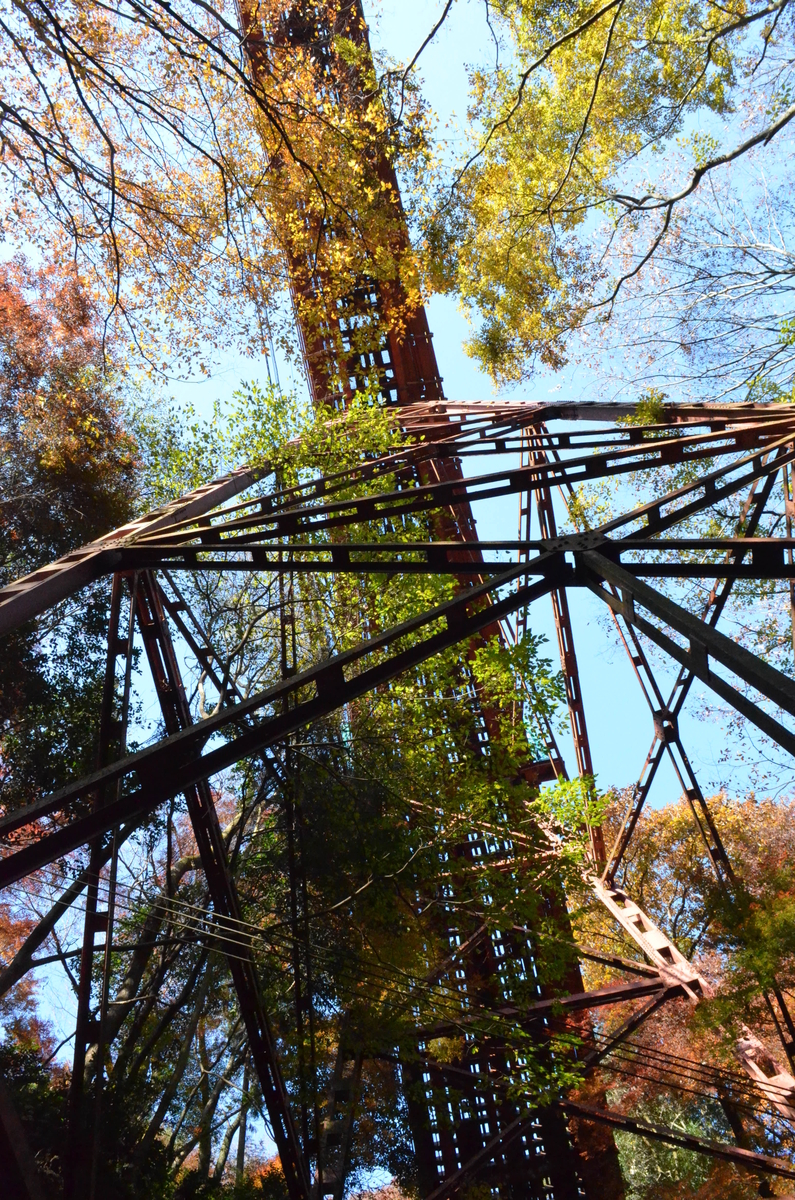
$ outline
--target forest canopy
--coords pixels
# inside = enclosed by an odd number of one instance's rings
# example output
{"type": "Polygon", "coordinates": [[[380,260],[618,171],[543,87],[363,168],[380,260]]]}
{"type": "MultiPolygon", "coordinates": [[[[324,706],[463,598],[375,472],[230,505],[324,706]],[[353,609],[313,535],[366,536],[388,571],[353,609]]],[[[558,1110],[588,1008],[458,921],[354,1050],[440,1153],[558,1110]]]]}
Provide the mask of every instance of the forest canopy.
{"type": "MultiPolygon", "coordinates": [[[[427,48],[461,12],[449,1],[417,31],[417,55],[404,64],[370,51],[355,5],[329,29],[284,6],[149,0],[17,0],[0,19],[0,585],[245,462],[263,473],[246,500],[266,506],[331,474],[343,507],[373,464],[397,461],[408,443],[373,385],[358,387],[344,414],[313,408],[307,396],[252,380],[204,415],[167,399],[169,378],[211,373],[223,354],[297,361],[324,351],[345,375],[339,312],[351,294],[382,297],[381,321],[402,336],[422,299],[439,290],[456,298],[473,323],[468,349],[500,388],[587,363],[594,397],[642,400],[632,421],[658,439],[668,398],[793,399],[791,132],[793,28],[792,1],[722,6],[706,2],[484,3],[491,40],[470,70],[470,107],[455,156],[440,136],[421,84],[427,48]]],[[[537,781],[565,712],[566,684],[543,637],[517,625],[513,641],[491,637],[445,652],[212,780],[212,796],[304,1144],[343,1067],[355,1073],[361,1110],[350,1138],[350,1188],[364,1188],[386,1171],[410,1197],[420,1188],[411,1149],[413,1103],[452,1107],[451,1092],[424,1079],[418,1027],[439,1063],[456,1070],[473,1032],[508,1043],[514,1071],[510,1101],[525,1112],[583,1085],[582,1046],[627,1015],[551,1026],[543,1052],[516,1015],[492,1014],[497,977],[519,1006],[571,989],[578,945],[588,945],[587,987],[612,981],[604,960],[641,970],[636,944],[607,924],[590,891],[589,828],[614,833],[629,799],[593,777],[537,781]],[[460,950],[487,944],[495,962],[470,970],[475,1015],[460,1008],[460,950]]],[[[235,942],[217,926],[185,800],[175,797],[150,822],[117,829],[118,916],[106,974],[104,1065],[93,1043],[82,1074],[87,1087],[107,1073],[100,1192],[108,1196],[286,1195],[224,954],[235,942]]],[[[741,879],[731,903],[715,883],[686,798],[643,813],[619,879],[715,992],[697,1009],[677,1000],[662,1029],[680,1064],[662,1069],[648,1028],[607,1074],[608,1093],[639,1116],[720,1140],[792,1155],[794,1139],[752,1108],[735,1054],[746,1024],[774,1041],[768,990],[794,988],[792,800],[768,800],[790,770],[762,747],[755,763],[758,795],[721,791],[709,801],[741,879]]],[[[189,719],[203,720],[452,598],[461,582],[450,574],[275,574],[231,569],[166,579],[170,617],[193,621],[183,654],[189,719]]],[[[98,583],[13,633],[0,651],[0,802],[6,815],[33,804],[97,763],[110,591],[98,583]]],[[[45,1181],[57,1196],[67,1147],[69,1070],[34,984],[40,967],[61,971],[74,1004],[82,914],[61,914],[86,891],[88,855],[80,850],[5,893],[0,906],[0,1064],[45,1181]]],[[[631,1198],[757,1194],[757,1179],[628,1139],[618,1145],[631,1198]]],[[[733,638],[793,675],[791,589],[748,578],[724,610],[733,638]]],[[[166,728],[143,677],[143,641],[129,652],[121,750],[151,745],[166,728]]],[[[648,500],[648,483],[635,477],[569,495],[560,529],[586,532],[628,502],[648,500]]],[[[373,526],[363,509],[344,536],[366,545],[422,543],[438,531],[424,510],[373,526]]],[[[690,536],[730,537],[745,531],[749,504],[735,493],[683,527],[690,536]]],[[[653,485],[671,491],[694,484],[702,464],[662,464],[653,485]]],[[[693,614],[709,610],[712,582],[668,589],[693,614]]],[[[758,524],[760,536],[791,527],[791,490],[758,524]]],[[[395,466],[373,476],[371,499],[414,484],[395,466]]],[[[346,330],[350,352],[374,333],[357,311],[346,330]]],[[[455,1095],[457,1121],[475,1121],[477,1106],[455,1095]]],[[[139,577],[123,595],[134,618],[139,577]]]]}
{"type": "Polygon", "coordinates": [[[468,146],[439,188],[436,211],[427,228],[434,280],[460,296],[474,320],[470,349],[498,383],[530,378],[537,366],[557,369],[572,357],[603,373],[618,373],[612,389],[630,396],[643,386],[672,387],[691,397],[790,394],[792,375],[790,346],[792,222],[788,162],[791,158],[793,15],[789,3],[745,5],[616,2],[551,6],[508,2],[490,6],[497,62],[472,69],[468,146]]]}
{"type": "MultiPolygon", "coordinates": [[[[694,397],[790,394],[792,370],[790,138],[793,18],[790,1],[733,6],[622,1],[551,7],[512,2],[488,3],[475,24],[452,2],[416,30],[417,52],[402,65],[377,48],[374,68],[352,7],[309,54],[278,5],[245,9],[242,35],[234,5],[117,3],[100,7],[74,0],[59,5],[14,4],[2,25],[3,235],[7,245],[72,260],[128,362],[156,373],[208,370],[230,343],[247,353],[298,350],[291,324],[287,264],[310,260],[336,298],[360,272],[403,289],[389,316],[399,326],[406,306],[437,288],[457,296],[473,321],[469,350],[500,385],[586,360],[608,390],[633,397],[648,387],[694,397]],[[422,70],[434,41],[450,31],[465,54],[470,24],[485,42],[472,48],[470,107],[451,152],[422,92],[422,70]],[[395,167],[414,232],[413,248],[401,237],[392,182],[373,166],[381,157],[395,167]],[[330,60],[358,97],[351,106],[325,104],[321,76],[330,60]],[[315,231],[326,220],[335,226],[333,250],[315,231]]],[[[333,297],[292,289],[305,322],[322,322],[333,297]]]]}

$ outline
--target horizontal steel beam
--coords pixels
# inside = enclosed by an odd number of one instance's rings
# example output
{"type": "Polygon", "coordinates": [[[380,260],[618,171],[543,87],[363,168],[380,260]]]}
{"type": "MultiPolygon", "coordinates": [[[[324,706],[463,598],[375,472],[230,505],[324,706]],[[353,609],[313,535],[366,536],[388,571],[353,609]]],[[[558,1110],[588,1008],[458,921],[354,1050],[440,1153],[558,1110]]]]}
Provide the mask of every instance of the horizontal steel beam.
{"type": "Polygon", "coordinates": [[[668,579],[728,579],[734,581],[746,579],[751,580],[785,580],[795,578],[795,566],[789,563],[772,561],[762,562],[757,560],[749,563],[739,564],[676,562],[629,562],[624,565],[637,577],[668,579]]]}
{"type": "MultiPolygon", "coordinates": [[[[191,547],[176,551],[171,547],[125,548],[95,576],[113,571],[150,570],[162,568],[173,571],[254,572],[281,574],[339,574],[386,575],[495,574],[505,570],[506,560],[490,560],[475,556],[484,543],[474,542],[471,549],[436,555],[429,553],[422,561],[401,556],[377,558],[351,558],[344,545],[327,550],[328,557],[298,558],[293,559],[253,545],[249,548],[221,545],[210,549],[191,547]],[[228,557],[212,557],[218,553],[228,557]]],[[[758,580],[795,579],[795,564],[784,560],[784,546],[775,553],[752,556],[751,562],[743,563],[676,561],[630,561],[625,564],[636,577],[648,578],[758,580]]],[[[616,543],[605,543],[602,548],[607,554],[616,543]]],[[[609,555],[613,561],[622,561],[617,553],[609,555]]]]}
{"type": "Polygon", "coordinates": [[[641,981],[621,982],[597,990],[580,992],[542,1000],[525,1006],[506,1005],[474,1011],[467,1011],[458,1021],[440,1022],[431,1027],[412,1030],[412,1040],[429,1040],[446,1036],[453,1032],[496,1018],[523,1024],[538,1020],[547,1020],[563,1013],[603,1007],[648,997],[677,996],[686,994],[685,984],[665,978],[660,974],[656,974],[641,981]]]}

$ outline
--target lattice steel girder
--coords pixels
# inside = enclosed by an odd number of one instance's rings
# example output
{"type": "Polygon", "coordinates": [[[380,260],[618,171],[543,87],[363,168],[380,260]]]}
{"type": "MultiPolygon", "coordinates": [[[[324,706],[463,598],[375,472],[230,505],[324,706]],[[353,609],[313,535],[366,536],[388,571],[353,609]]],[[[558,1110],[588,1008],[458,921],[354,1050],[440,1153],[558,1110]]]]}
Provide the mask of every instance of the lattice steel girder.
{"type": "MultiPolygon", "coordinates": [[[[255,529],[259,537],[289,537],[339,529],[369,521],[390,519],[490,500],[539,488],[568,484],[574,486],[602,478],[715,457],[721,450],[703,444],[704,438],[695,435],[691,438],[677,438],[577,458],[521,467],[509,466],[501,471],[358,496],[310,505],[278,507],[266,495],[251,504],[258,511],[226,520],[225,512],[218,513],[215,525],[208,521],[197,530],[193,521],[157,537],[158,545],[176,547],[197,539],[200,545],[213,543],[222,535],[238,536],[246,529],[255,529]]],[[[601,526],[603,535],[645,517],[644,533],[657,532],[725,498],[762,475],[795,459],[795,430],[790,426],[784,434],[774,438],[757,435],[757,445],[748,453],[601,526]],[[703,495],[664,514],[662,508],[682,502],[699,491],[703,495]],[[761,451],[777,454],[773,462],[763,460],[761,451]]],[[[135,544],[146,547],[146,536],[140,536],[135,544]]],[[[737,453],[734,445],[722,453],[737,453]]]]}
{"type": "Polygon", "coordinates": [[[538,1119],[534,1116],[530,1117],[517,1118],[483,1145],[481,1149],[426,1196],[424,1200],[444,1200],[458,1189],[477,1169],[491,1161],[497,1152],[507,1147],[538,1119]]]}
{"type": "Polygon", "coordinates": [[[324,716],[385,683],[437,653],[474,636],[505,615],[547,593],[554,584],[573,580],[573,570],[556,554],[537,561],[537,569],[545,569],[546,577],[538,583],[525,585],[468,615],[467,606],[529,573],[527,565],[518,565],[489,583],[468,590],[456,598],[278,684],[195,725],[92,774],[33,805],[0,819],[0,836],[53,813],[115,781],[139,776],[142,786],[0,860],[0,887],[7,886],[121,821],[144,817],[165,799],[284,738],[289,733],[324,716]],[[202,749],[216,733],[237,727],[259,709],[276,704],[314,684],[316,695],[251,726],[231,740],[203,753],[202,749]],[[395,651],[381,662],[345,679],[345,671],[376,650],[386,650],[401,639],[444,620],[447,627],[404,649],[395,651]]]}
{"type": "MultiPolygon", "coordinates": [[[[161,801],[397,676],[443,649],[471,638],[511,611],[556,588],[588,585],[635,629],[649,637],[787,749],[795,754],[795,736],[710,669],[710,657],[795,716],[795,684],[639,580],[640,575],[711,578],[790,578],[793,538],[662,538],[655,535],[795,461],[795,414],[760,421],[756,409],[740,429],[734,415],[708,419],[734,423],[734,430],[671,437],[663,426],[655,437],[638,428],[543,436],[545,445],[571,449],[596,448],[598,454],[553,462],[551,471],[504,471],[329,502],[330,495],[351,485],[351,473],[246,501],[218,513],[210,511],[220,502],[246,489],[266,472],[242,469],[0,592],[0,629],[14,624],[66,597],[102,571],[147,566],[186,569],[453,574],[467,582],[456,599],[325,662],[77,783],[23,811],[0,820],[0,835],[51,815],[112,781],[140,786],[97,812],[73,821],[0,860],[0,887],[13,881],[125,819],[130,830],[161,801]],[[585,535],[524,542],[328,543],[272,540],[305,532],[310,536],[385,516],[444,509],[495,496],[714,457],[730,454],[733,460],[585,535]],[[539,551],[538,558],[504,570],[505,562],[483,560],[481,555],[522,549],[539,551]],[[275,709],[289,696],[296,700],[295,709],[256,720],[257,709],[275,709]],[[689,644],[687,649],[636,611],[641,607],[689,644]],[[371,653],[377,661],[357,675],[351,673],[371,653]],[[227,745],[212,740],[221,732],[235,732],[227,745]],[[724,560],[706,562],[688,561],[697,553],[724,560]],[[544,576],[537,584],[519,582],[533,573],[544,576]],[[403,649],[400,640],[430,634],[403,649]],[[630,526],[633,532],[617,539],[606,537],[630,526]],[[476,585],[475,580],[493,572],[499,577],[476,585]],[[315,695],[301,699],[312,684],[315,695]],[[741,447],[753,450],[737,459],[741,447]]],[[[353,472],[359,480],[408,470],[411,464],[461,453],[510,452],[511,433],[539,420],[539,408],[481,408],[462,433],[437,422],[431,410],[415,422],[416,430],[445,432],[445,438],[401,451],[353,472]]],[[[540,1003],[525,1011],[499,1011],[502,1016],[531,1022],[551,1013],[646,997],[608,1045],[585,1057],[591,1068],[681,986],[658,975],[644,981],[540,1003]]],[[[720,1156],[732,1158],[732,1147],[720,1148],[720,1156]]]]}
{"type": "MultiPolygon", "coordinates": [[[[0,634],[34,617],[106,573],[122,568],[121,550],[134,545],[143,549],[156,534],[158,548],[177,546],[198,538],[200,546],[224,533],[237,535],[244,529],[257,529],[260,540],[267,532],[278,537],[342,528],[365,521],[404,516],[562,484],[574,486],[585,481],[683,462],[707,459],[751,446],[752,452],[602,526],[603,534],[645,518],[645,533],[656,533],[726,497],[769,471],[795,460],[792,415],[768,417],[729,431],[642,440],[644,430],[631,426],[627,431],[628,445],[610,446],[602,453],[463,479],[445,480],[389,492],[312,505],[296,503],[302,497],[323,497],[327,491],[350,485],[351,480],[412,465],[435,452],[432,446],[420,444],[346,474],[341,481],[339,475],[250,501],[233,510],[219,513],[214,526],[208,513],[229,498],[240,493],[268,474],[267,466],[245,466],[39,570],[0,591],[0,634]],[[761,449],[776,454],[773,463],[762,461],[761,449]],[[685,504],[685,498],[701,491],[703,495],[685,504]],[[663,506],[680,504],[669,512],[662,513],[663,506]],[[239,509],[257,509],[236,517],[239,509]],[[195,528],[196,518],[203,518],[200,529],[195,528]]],[[[527,406],[526,426],[556,414],[553,410],[527,406]]]]}
{"type": "Polygon", "coordinates": [[[639,580],[630,571],[593,551],[585,551],[578,566],[578,578],[627,622],[642,632],[786,750],[795,755],[795,735],[711,669],[708,662],[711,657],[786,712],[795,716],[795,682],[671,600],[639,580]],[[657,626],[637,612],[636,603],[687,640],[690,646],[687,650],[657,626]],[[602,586],[603,581],[619,589],[621,595],[617,596],[602,586]]]}
{"type": "MultiPolygon", "coordinates": [[[[445,574],[460,575],[469,567],[476,574],[504,572],[506,559],[474,559],[466,544],[445,542],[313,544],[301,543],[259,543],[254,539],[233,539],[209,546],[174,549],[167,546],[126,547],[119,551],[114,568],[118,570],[146,570],[160,567],[177,571],[243,571],[279,573],[445,574]]],[[[751,555],[751,562],[715,560],[700,562],[677,559],[632,559],[624,564],[636,576],[656,578],[709,579],[795,579],[795,565],[785,558],[785,552],[795,550],[795,539],[774,538],[724,539],[622,539],[618,541],[600,537],[596,530],[587,540],[613,561],[622,562],[622,556],[632,553],[722,553],[741,548],[751,555]]],[[[548,553],[581,549],[585,535],[576,534],[547,541],[477,542],[478,550],[488,555],[528,549],[548,553]]]]}

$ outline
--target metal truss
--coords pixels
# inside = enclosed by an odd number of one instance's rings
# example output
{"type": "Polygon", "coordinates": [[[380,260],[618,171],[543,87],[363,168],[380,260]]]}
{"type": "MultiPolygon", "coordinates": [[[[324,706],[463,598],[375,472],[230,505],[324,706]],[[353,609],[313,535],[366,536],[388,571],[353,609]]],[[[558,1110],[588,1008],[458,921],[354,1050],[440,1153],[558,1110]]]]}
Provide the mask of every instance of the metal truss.
{"type": "MultiPolygon", "coordinates": [[[[529,1174],[553,1178],[555,1197],[577,1195],[578,1175],[565,1162],[565,1121],[600,1123],[703,1152],[760,1171],[793,1178],[789,1166],[739,1147],[717,1146],[567,1098],[529,1117],[499,1097],[511,1069],[497,1038],[483,1031],[490,1021],[509,1020],[545,1039],[553,1022],[620,1004],[635,1006],[606,1042],[584,1036],[582,1070],[591,1073],[672,997],[698,1003],[710,990],[679,951],[617,884],[618,873],[661,759],[670,755],[717,878],[730,897],[738,882],[682,742],[678,721],[695,678],[782,748],[795,755],[795,682],[723,633],[717,625],[737,580],[794,580],[793,537],[759,535],[775,489],[795,459],[795,405],[669,406],[655,425],[635,424],[632,405],[564,406],[492,402],[456,404],[439,401],[395,407],[395,447],[343,474],[316,477],[299,487],[280,488],[265,464],[244,467],[0,591],[0,629],[9,631],[106,576],[111,587],[107,680],[97,770],[32,805],[0,816],[0,886],[6,887],[82,846],[91,846],[89,866],[63,896],[64,907],[87,894],[72,1105],[80,1171],[97,1151],[113,907],[99,908],[97,881],[125,838],[177,794],[185,796],[218,930],[230,948],[229,969],[292,1200],[342,1196],[362,1066],[361,1048],[341,1041],[335,1075],[311,1156],[307,1114],[296,1120],[284,1085],[271,1022],[261,1000],[250,934],[245,934],[209,781],[217,772],[273,746],[452,647],[491,635],[510,617],[526,628],[535,602],[552,596],[578,771],[587,779],[592,768],[567,592],[587,588],[613,617],[648,703],[653,740],[614,846],[607,853],[599,837],[591,837],[594,893],[643,954],[647,963],[582,950],[583,962],[594,959],[633,977],[588,993],[574,980],[570,994],[519,1007],[509,1001],[416,1033],[421,1062],[403,1069],[420,1086],[477,1091],[470,1067],[434,1062],[427,1048],[432,1039],[473,1026],[493,1063],[492,1096],[480,1130],[442,1145],[443,1179],[426,1168],[422,1183],[428,1199],[442,1200],[471,1178],[513,1178],[521,1163],[539,1157],[529,1174]],[[212,717],[194,720],[180,674],[180,654],[192,655],[220,686],[219,661],[176,581],[182,571],[271,573],[281,580],[281,681],[245,699],[233,689],[212,717]],[[450,574],[458,580],[453,598],[392,628],[370,630],[358,645],[297,672],[291,644],[291,580],[304,574],[450,574]],[[570,499],[583,484],[610,479],[646,483],[652,497],[593,528],[559,532],[553,502],[555,488],[570,499]],[[138,631],[167,734],[142,750],[124,752],[132,650],[138,631]],[[519,540],[480,542],[468,516],[466,537],[446,535],[483,501],[517,495],[526,515],[519,540]],[[740,519],[730,537],[694,537],[686,524],[734,498],[740,519]],[[668,582],[710,580],[708,604],[697,614],[667,594],[668,582]],[[428,540],[402,543],[389,533],[404,515],[428,514],[428,540]],[[680,668],[667,699],[654,676],[650,645],[680,668]],[[93,1127],[86,1126],[87,1059],[95,1061],[93,1127]],[[469,473],[467,459],[493,456],[494,470],[469,473]],[[536,506],[540,536],[531,537],[531,507],[536,506]],[[384,492],[374,485],[386,475],[397,482],[384,492]],[[114,680],[123,678],[121,710],[114,680]]],[[[748,1076],[788,1114],[791,1074],[766,1075],[749,1056],[748,1076]]],[[[788,1058],[795,1048],[795,1026],[777,984],[766,998],[788,1058]]],[[[11,986],[53,926],[38,928],[0,978],[0,988],[11,986]]],[[[478,931],[459,951],[463,965],[493,958],[495,946],[478,931]]],[[[0,1112],[8,1138],[17,1126],[0,1091],[0,1112]]],[[[299,873],[290,882],[296,919],[301,902],[299,873]]],[[[513,842],[506,869],[514,869],[522,848],[513,842]]],[[[563,772],[561,751],[551,742],[550,759],[563,772]]],[[[303,1020],[299,989],[295,1021],[303,1020]]]]}

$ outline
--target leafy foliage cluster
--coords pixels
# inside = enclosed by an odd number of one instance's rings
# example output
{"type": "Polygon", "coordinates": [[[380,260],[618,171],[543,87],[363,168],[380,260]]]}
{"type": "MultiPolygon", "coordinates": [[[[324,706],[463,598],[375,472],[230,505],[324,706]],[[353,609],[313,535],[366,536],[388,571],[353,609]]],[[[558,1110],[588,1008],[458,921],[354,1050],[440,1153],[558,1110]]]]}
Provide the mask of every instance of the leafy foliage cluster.
{"type": "MultiPolygon", "coordinates": [[[[132,513],[136,483],[135,444],[123,426],[116,381],[103,351],[102,332],[86,292],[73,270],[61,271],[51,264],[35,269],[17,258],[0,269],[0,583],[6,584],[119,525],[132,513]]],[[[0,659],[0,795],[6,808],[29,801],[63,783],[70,773],[93,767],[93,731],[97,719],[104,655],[97,648],[106,623],[104,596],[96,592],[76,607],[62,604],[44,621],[23,627],[6,639],[0,659]]]]}
{"type": "Polygon", "coordinates": [[[728,5],[612,0],[554,7],[529,0],[506,0],[488,7],[489,26],[497,46],[493,66],[482,59],[470,74],[470,106],[462,156],[443,172],[425,230],[429,269],[436,286],[459,295],[473,322],[469,350],[499,384],[530,378],[539,369],[559,370],[575,357],[607,388],[634,396],[640,388],[668,383],[692,396],[792,391],[792,364],[786,333],[791,316],[792,234],[788,154],[792,108],[793,18],[790,3],[728,5]]]}

